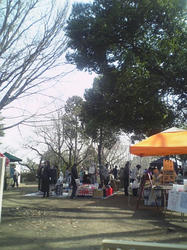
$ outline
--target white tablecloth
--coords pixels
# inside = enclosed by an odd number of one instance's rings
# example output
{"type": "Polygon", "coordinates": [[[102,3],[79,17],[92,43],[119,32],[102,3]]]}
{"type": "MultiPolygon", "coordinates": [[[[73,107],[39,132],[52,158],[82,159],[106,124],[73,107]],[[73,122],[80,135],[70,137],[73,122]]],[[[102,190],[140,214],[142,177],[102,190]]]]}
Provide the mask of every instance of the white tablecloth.
{"type": "Polygon", "coordinates": [[[168,198],[168,202],[167,209],[170,210],[183,213],[187,213],[187,192],[181,192],[170,190],[169,193],[168,198]]]}

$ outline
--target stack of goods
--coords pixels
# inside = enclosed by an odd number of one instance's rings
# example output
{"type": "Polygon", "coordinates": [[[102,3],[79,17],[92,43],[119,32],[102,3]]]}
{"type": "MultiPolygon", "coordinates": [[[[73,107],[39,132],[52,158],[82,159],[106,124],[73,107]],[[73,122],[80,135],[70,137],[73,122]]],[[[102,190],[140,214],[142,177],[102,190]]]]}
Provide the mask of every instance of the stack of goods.
{"type": "Polygon", "coordinates": [[[164,160],[163,163],[163,172],[162,183],[164,184],[169,183],[173,183],[175,182],[176,174],[174,169],[174,165],[173,161],[169,160],[164,160]]]}
{"type": "Polygon", "coordinates": [[[78,187],[77,192],[77,196],[92,197],[95,189],[97,189],[96,185],[92,184],[84,184],[79,186],[78,187]]]}
{"type": "Polygon", "coordinates": [[[103,198],[103,189],[94,189],[93,193],[93,197],[96,198],[103,198]]]}

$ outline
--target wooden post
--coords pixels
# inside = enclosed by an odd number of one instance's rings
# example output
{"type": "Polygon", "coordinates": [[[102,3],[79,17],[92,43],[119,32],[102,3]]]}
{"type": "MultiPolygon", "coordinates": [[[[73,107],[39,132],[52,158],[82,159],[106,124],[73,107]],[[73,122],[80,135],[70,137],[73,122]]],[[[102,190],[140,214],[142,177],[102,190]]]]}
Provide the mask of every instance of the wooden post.
{"type": "Polygon", "coordinates": [[[4,186],[4,182],[5,168],[5,159],[7,158],[3,157],[0,157],[0,222],[1,224],[1,219],[2,207],[3,191],[4,186]]]}

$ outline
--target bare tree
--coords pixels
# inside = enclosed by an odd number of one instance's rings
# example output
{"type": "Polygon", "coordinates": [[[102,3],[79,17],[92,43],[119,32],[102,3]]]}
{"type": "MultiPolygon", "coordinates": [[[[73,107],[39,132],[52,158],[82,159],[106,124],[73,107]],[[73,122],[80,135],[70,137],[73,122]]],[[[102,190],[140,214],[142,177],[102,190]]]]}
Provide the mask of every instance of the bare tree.
{"type": "Polygon", "coordinates": [[[129,146],[122,142],[123,141],[118,140],[113,146],[111,149],[104,148],[104,157],[105,161],[109,163],[109,164],[113,166],[117,165],[122,167],[123,166],[124,166],[126,161],[128,160],[128,156],[129,146]]]}
{"type": "Polygon", "coordinates": [[[90,147],[92,146],[92,142],[90,138],[86,135],[84,127],[81,123],[78,115],[82,101],[81,97],[74,96],[74,97],[68,99],[64,109],[59,110],[50,117],[50,123],[44,124],[36,129],[37,140],[32,139],[32,143],[36,144],[34,146],[30,142],[27,147],[28,147],[32,150],[36,151],[36,149],[44,155],[47,151],[53,161],[54,160],[57,165],[64,165],[70,167],[75,163],[79,164],[84,161],[90,151],[90,147]],[[39,150],[42,144],[43,150],[39,150]]]}
{"type": "Polygon", "coordinates": [[[57,8],[55,1],[51,0],[47,1],[39,0],[6,0],[4,1],[0,1],[0,14],[1,18],[0,23],[0,110],[3,110],[5,107],[18,98],[37,93],[40,89],[40,86],[47,81],[64,73],[59,70],[54,70],[57,66],[62,66],[62,57],[66,47],[66,39],[63,31],[68,13],[68,1],[63,1],[64,5],[57,8]],[[48,71],[53,69],[53,74],[51,77],[48,73],[48,71]]]}
{"type": "Polygon", "coordinates": [[[23,162],[18,163],[25,168],[26,168],[32,173],[36,175],[37,170],[38,166],[38,164],[37,164],[33,161],[31,159],[27,158],[27,160],[25,162],[21,163],[23,162]]]}

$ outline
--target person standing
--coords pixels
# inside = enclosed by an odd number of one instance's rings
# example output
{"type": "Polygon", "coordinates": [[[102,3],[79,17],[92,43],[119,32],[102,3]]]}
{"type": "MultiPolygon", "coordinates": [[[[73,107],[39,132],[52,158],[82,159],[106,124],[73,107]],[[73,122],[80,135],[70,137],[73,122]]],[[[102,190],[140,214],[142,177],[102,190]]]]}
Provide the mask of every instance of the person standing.
{"type": "Polygon", "coordinates": [[[41,162],[38,167],[37,171],[38,185],[38,191],[41,191],[42,187],[42,175],[44,167],[44,166],[43,162],[41,162]]]}
{"type": "Polygon", "coordinates": [[[43,199],[45,196],[49,197],[49,193],[50,179],[51,175],[50,162],[48,161],[46,161],[44,165],[44,167],[42,175],[42,185],[43,199]]]}
{"type": "Polygon", "coordinates": [[[109,175],[109,168],[108,163],[107,163],[104,168],[104,174],[103,172],[104,176],[104,184],[106,187],[109,183],[109,178],[110,180],[109,175]]]}
{"type": "Polygon", "coordinates": [[[55,188],[55,192],[57,196],[59,196],[63,195],[63,174],[61,170],[59,176],[59,177],[56,183],[55,188]]]}
{"type": "Polygon", "coordinates": [[[118,174],[118,170],[116,165],[115,168],[113,170],[114,179],[117,179],[118,174]]]}
{"type": "Polygon", "coordinates": [[[57,182],[58,172],[58,166],[55,165],[54,164],[50,170],[50,175],[51,179],[50,183],[51,191],[54,191],[55,190],[55,186],[57,182]]]}
{"type": "Polygon", "coordinates": [[[130,182],[133,183],[136,179],[140,177],[140,173],[141,165],[137,164],[139,165],[136,165],[136,167],[132,169],[132,171],[130,175],[130,182]]]}
{"type": "Polygon", "coordinates": [[[18,189],[18,180],[19,172],[14,168],[13,176],[13,180],[14,182],[12,186],[13,187],[15,187],[15,184],[18,189]]]}
{"type": "Polygon", "coordinates": [[[123,176],[124,184],[124,190],[125,196],[128,196],[128,190],[129,184],[129,180],[130,168],[129,170],[130,164],[128,160],[126,164],[125,164],[123,176]]]}
{"type": "Polygon", "coordinates": [[[69,165],[67,168],[66,166],[65,175],[65,181],[68,185],[68,187],[71,183],[71,173],[69,169],[69,165]]]}
{"type": "Polygon", "coordinates": [[[91,184],[95,184],[96,180],[96,166],[92,163],[90,166],[88,171],[91,183],[91,184]]]}
{"type": "Polygon", "coordinates": [[[80,177],[80,183],[83,183],[84,172],[84,168],[82,167],[81,167],[79,175],[80,177]]]}
{"type": "Polygon", "coordinates": [[[70,199],[71,199],[75,198],[77,189],[76,179],[78,179],[77,165],[75,164],[74,164],[71,169],[71,181],[72,189],[72,193],[70,197],[70,199]]]}

